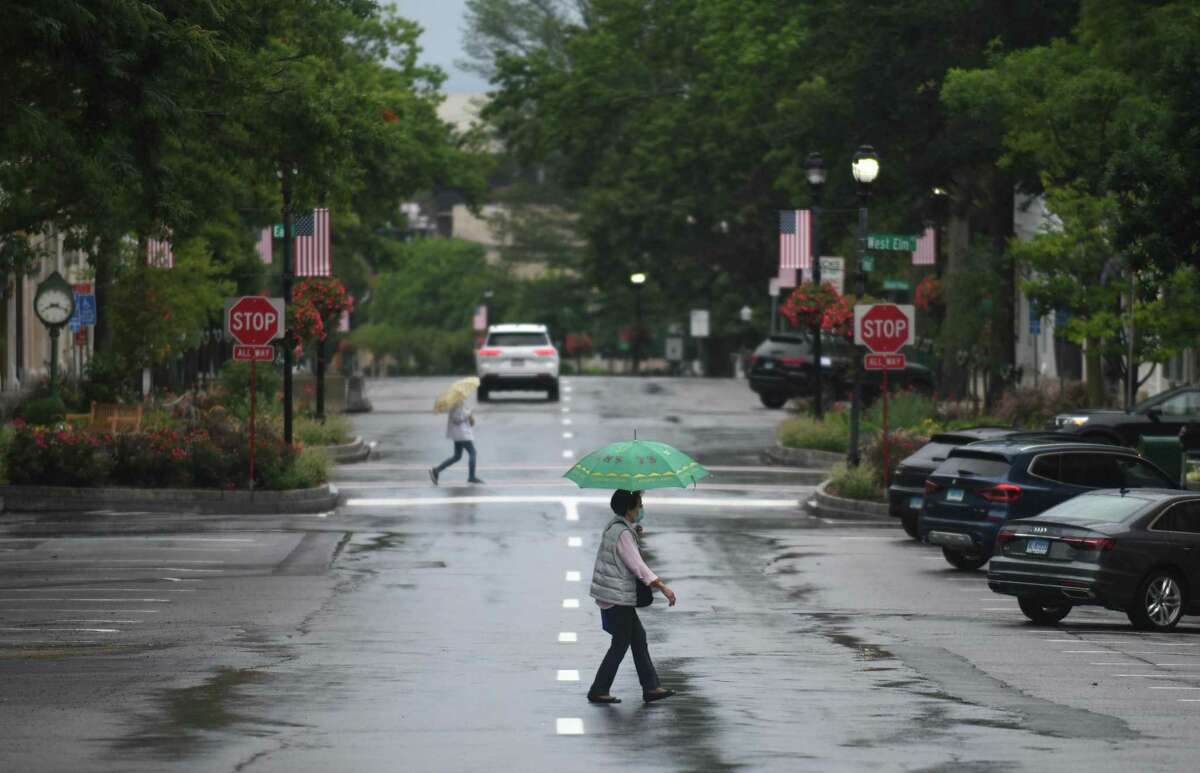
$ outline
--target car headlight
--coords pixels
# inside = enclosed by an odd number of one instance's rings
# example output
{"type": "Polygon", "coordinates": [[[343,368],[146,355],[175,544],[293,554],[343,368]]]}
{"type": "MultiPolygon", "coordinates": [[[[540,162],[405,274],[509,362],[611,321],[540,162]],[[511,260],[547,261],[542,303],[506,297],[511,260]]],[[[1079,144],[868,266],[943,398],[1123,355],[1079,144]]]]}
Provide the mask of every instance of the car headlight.
{"type": "Polygon", "coordinates": [[[1059,426],[1074,426],[1079,427],[1084,425],[1088,422],[1089,418],[1088,416],[1064,416],[1059,418],[1059,426]]]}

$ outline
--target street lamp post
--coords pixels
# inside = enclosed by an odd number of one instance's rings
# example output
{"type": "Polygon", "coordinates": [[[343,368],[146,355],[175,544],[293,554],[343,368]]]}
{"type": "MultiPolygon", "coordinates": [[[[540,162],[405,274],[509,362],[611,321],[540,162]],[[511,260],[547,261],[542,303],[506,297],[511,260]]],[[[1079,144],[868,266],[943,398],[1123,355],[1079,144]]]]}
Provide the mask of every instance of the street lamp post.
{"type": "MultiPolygon", "coordinates": [[[[811,194],[812,229],[811,252],[813,288],[817,290],[821,287],[820,232],[821,196],[826,178],[826,171],[821,153],[814,152],[809,155],[806,164],[806,175],[811,194]]],[[[823,416],[822,395],[822,337],[821,320],[818,319],[813,326],[813,347],[814,377],[813,406],[814,418],[819,422],[823,416]]]]}
{"type": "MultiPolygon", "coordinates": [[[[857,244],[855,288],[856,302],[865,294],[865,277],[863,265],[867,247],[868,227],[868,204],[872,184],[879,173],[879,160],[872,146],[862,145],[852,159],[852,173],[858,185],[858,195],[860,200],[857,244]]],[[[855,468],[860,463],[859,442],[859,429],[862,406],[862,375],[863,363],[856,347],[853,366],[854,372],[850,433],[847,464],[855,468]]]]}
{"type": "MultiPolygon", "coordinates": [[[[291,302],[293,272],[292,261],[292,179],[298,171],[291,164],[285,162],[278,172],[282,189],[283,246],[282,277],[282,292],[286,322],[288,306],[291,302]]],[[[292,347],[285,335],[283,350],[283,426],[284,442],[290,445],[293,439],[292,347]]]]}
{"type": "Polygon", "coordinates": [[[640,373],[641,343],[641,292],[646,279],[646,274],[641,272],[630,274],[630,281],[634,288],[635,318],[633,336],[633,373],[636,375],[640,373]]]}

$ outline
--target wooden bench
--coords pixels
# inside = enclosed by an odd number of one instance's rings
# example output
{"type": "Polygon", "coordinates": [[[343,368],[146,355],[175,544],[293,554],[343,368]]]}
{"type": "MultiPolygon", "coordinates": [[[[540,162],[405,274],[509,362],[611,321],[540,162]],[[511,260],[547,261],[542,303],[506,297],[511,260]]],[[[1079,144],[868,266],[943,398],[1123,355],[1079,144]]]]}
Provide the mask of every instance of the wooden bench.
{"type": "Polygon", "coordinates": [[[141,403],[130,405],[99,403],[93,400],[90,413],[78,414],[67,414],[64,419],[68,422],[86,422],[87,427],[94,431],[107,431],[116,434],[123,431],[128,432],[136,432],[140,430],[143,417],[143,407],[141,403]]]}

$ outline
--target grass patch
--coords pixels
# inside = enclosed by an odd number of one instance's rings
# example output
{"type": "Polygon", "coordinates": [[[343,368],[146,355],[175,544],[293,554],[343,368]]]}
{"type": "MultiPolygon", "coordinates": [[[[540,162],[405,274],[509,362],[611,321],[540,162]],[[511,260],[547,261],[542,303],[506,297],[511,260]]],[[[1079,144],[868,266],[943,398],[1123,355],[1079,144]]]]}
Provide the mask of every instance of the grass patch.
{"type": "Polygon", "coordinates": [[[306,446],[317,446],[338,445],[349,443],[353,438],[351,425],[348,419],[340,415],[331,415],[326,417],[323,423],[311,417],[301,416],[295,418],[293,428],[294,439],[302,443],[306,446]]]}
{"type": "Polygon", "coordinates": [[[277,490],[305,489],[317,487],[327,482],[329,462],[324,452],[316,448],[305,448],[299,454],[292,465],[281,473],[275,480],[269,481],[269,488],[277,490]]]}
{"type": "Polygon", "coordinates": [[[831,494],[848,499],[881,502],[885,501],[885,493],[881,484],[879,472],[872,464],[864,463],[852,468],[843,463],[839,463],[832,469],[832,477],[828,489],[831,494]]]}
{"type": "Polygon", "coordinates": [[[811,449],[845,454],[848,448],[849,429],[845,418],[838,414],[831,414],[824,421],[818,422],[807,416],[796,416],[782,421],[777,431],[777,437],[781,445],[788,448],[811,449]]]}

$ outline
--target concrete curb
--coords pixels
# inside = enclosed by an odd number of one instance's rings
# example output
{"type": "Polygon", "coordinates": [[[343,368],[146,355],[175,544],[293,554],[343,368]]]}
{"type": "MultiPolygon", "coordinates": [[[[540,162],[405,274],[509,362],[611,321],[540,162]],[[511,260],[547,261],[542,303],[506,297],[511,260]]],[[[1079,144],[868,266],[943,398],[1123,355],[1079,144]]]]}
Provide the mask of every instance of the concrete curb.
{"type": "Polygon", "coordinates": [[[339,445],[315,446],[326,454],[331,462],[337,464],[347,464],[361,462],[368,459],[371,451],[370,446],[366,445],[361,436],[357,436],[350,443],[339,445]]]}
{"type": "Polygon", "coordinates": [[[207,489],[82,488],[42,486],[1,486],[0,491],[4,510],[11,512],[80,512],[100,510],[123,512],[142,512],[150,510],[160,510],[207,514],[253,515],[326,512],[337,508],[340,497],[338,489],[332,483],[315,488],[286,491],[230,491],[207,489]]]}
{"type": "Polygon", "coordinates": [[[845,460],[845,456],[841,454],[813,449],[801,449],[785,447],[777,443],[774,447],[767,448],[764,452],[764,456],[770,461],[776,464],[813,468],[829,469],[835,464],[845,460]]]}
{"type": "Polygon", "coordinates": [[[842,498],[829,493],[827,489],[832,480],[827,480],[818,485],[811,500],[807,503],[808,509],[816,515],[829,518],[860,520],[865,519],[899,523],[898,519],[890,517],[888,504],[842,498]]]}

